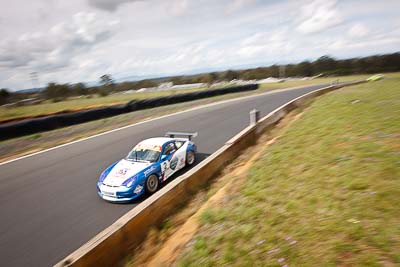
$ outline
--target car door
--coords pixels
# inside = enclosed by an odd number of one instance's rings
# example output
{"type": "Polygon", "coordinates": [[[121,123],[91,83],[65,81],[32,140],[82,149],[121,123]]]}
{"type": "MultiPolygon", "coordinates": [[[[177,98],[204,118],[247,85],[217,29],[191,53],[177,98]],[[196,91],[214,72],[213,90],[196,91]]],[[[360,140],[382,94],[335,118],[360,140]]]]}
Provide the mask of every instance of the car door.
{"type": "Polygon", "coordinates": [[[189,142],[185,141],[178,140],[174,142],[177,149],[173,157],[175,158],[176,156],[177,160],[177,166],[175,171],[177,171],[183,168],[186,164],[186,160],[187,144],[189,142]]]}
{"type": "Polygon", "coordinates": [[[170,142],[166,144],[162,153],[161,160],[161,167],[163,175],[163,180],[165,180],[169,178],[175,171],[176,167],[174,158],[174,154],[177,150],[175,145],[174,142],[170,142]]]}

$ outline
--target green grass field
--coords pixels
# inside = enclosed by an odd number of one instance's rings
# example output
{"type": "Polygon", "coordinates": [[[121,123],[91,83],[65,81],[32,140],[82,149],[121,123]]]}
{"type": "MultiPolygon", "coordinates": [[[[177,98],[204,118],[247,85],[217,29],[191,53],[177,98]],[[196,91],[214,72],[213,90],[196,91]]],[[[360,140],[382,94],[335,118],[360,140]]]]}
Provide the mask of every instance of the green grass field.
{"type": "Polygon", "coordinates": [[[204,90],[204,88],[200,88],[198,89],[168,90],[164,91],[155,91],[134,93],[122,94],[112,94],[104,97],[96,96],[89,98],[81,97],[83,98],[74,98],[54,103],[49,101],[36,105],[24,106],[8,108],[0,107],[0,121],[17,118],[30,116],[34,116],[53,113],[68,110],[78,110],[93,107],[106,106],[126,103],[131,100],[138,99],[144,99],[181,93],[193,92],[199,90],[204,90]]]}
{"type": "MultiPolygon", "coordinates": [[[[76,98],[53,103],[49,101],[36,105],[7,108],[0,107],[0,121],[25,117],[49,114],[69,110],[76,110],[93,107],[112,105],[126,103],[131,100],[138,99],[143,99],[178,94],[208,89],[206,88],[200,88],[196,89],[171,90],[161,91],[155,91],[124,94],[114,94],[104,97],[95,96],[91,98],[76,98]]],[[[364,79],[372,75],[354,75],[354,76],[319,78],[313,80],[297,81],[290,81],[282,83],[261,84],[259,91],[271,90],[303,85],[314,84],[329,82],[336,79],[343,81],[359,79],[364,79]]]]}
{"type": "Polygon", "coordinates": [[[400,266],[400,260],[400,86],[400,75],[394,75],[387,79],[342,89],[321,97],[312,103],[300,119],[294,122],[279,140],[268,149],[247,174],[245,182],[239,188],[235,188],[222,206],[209,209],[202,215],[200,230],[181,255],[177,266],[388,266],[400,266]]]}

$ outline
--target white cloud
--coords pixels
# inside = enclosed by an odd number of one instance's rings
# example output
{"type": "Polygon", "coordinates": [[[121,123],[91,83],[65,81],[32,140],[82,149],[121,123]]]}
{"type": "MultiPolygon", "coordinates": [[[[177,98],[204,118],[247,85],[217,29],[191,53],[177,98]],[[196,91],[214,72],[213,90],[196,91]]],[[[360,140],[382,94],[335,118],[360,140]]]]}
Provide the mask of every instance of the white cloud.
{"type": "Polygon", "coordinates": [[[326,54],[339,58],[398,51],[400,34],[397,11],[400,7],[400,1],[386,0],[385,5],[369,2],[365,4],[357,0],[339,1],[305,1],[287,0],[282,1],[258,0],[110,0],[81,0],[53,1],[50,10],[48,0],[14,0],[2,6],[0,26],[0,73],[0,86],[17,89],[31,87],[29,72],[38,71],[41,87],[51,81],[62,83],[95,81],[105,73],[111,73],[116,79],[129,76],[190,73],[195,70],[224,69],[241,66],[262,65],[285,62],[298,62],[306,59],[312,60],[326,54]],[[41,8],[47,14],[40,13],[41,8]]]}
{"type": "Polygon", "coordinates": [[[242,9],[245,8],[245,7],[255,3],[255,0],[233,0],[235,1],[230,1],[226,9],[226,13],[229,14],[233,13],[242,9]]]}
{"type": "Polygon", "coordinates": [[[351,38],[360,38],[364,37],[368,35],[370,31],[369,30],[364,24],[358,23],[357,23],[350,28],[347,33],[351,38]]]}
{"type": "Polygon", "coordinates": [[[300,20],[300,24],[297,28],[300,32],[308,34],[313,33],[320,32],[332,27],[336,26],[342,23],[343,19],[340,12],[337,8],[336,4],[337,4],[336,0],[313,0],[301,8],[300,20]]]}
{"type": "Polygon", "coordinates": [[[241,46],[238,51],[238,55],[245,58],[254,58],[263,57],[267,58],[273,56],[278,59],[284,55],[286,55],[292,51],[294,47],[290,38],[291,34],[287,28],[283,28],[268,32],[259,32],[252,35],[246,38],[241,42],[241,46]]]}
{"type": "Polygon", "coordinates": [[[360,49],[364,50],[369,49],[376,51],[376,48],[385,47],[393,47],[393,52],[396,52],[395,48],[400,46],[400,36],[394,36],[379,35],[375,36],[372,36],[369,38],[355,42],[351,39],[341,38],[331,43],[327,48],[338,51],[343,50],[352,50],[360,49]]]}
{"type": "Polygon", "coordinates": [[[89,5],[93,6],[93,7],[107,11],[112,12],[116,11],[119,6],[123,4],[133,2],[142,1],[144,0],[88,0],[89,5]]]}
{"type": "Polygon", "coordinates": [[[188,11],[189,7],[189,1],[187,0],[174,0],[171,7],[169,8],[172,15],[177,16],[181,16],[185,14],[188,11]]]}
{"type": "Polygon", "coordinates": [[[114,27],[119,23],[115,20],[109,21],[100,19],[93,13],[85,13],[81,12],[74,15],[70,21],[58,24],[52,27],[46,32],[25,33],[15,40],[4,40],[0,45],[0,68],[30,68],[35,70],[48,71],[68,66],[73,58],[92,49],[95,45],[104,41],[112,36],[114,27]]]}

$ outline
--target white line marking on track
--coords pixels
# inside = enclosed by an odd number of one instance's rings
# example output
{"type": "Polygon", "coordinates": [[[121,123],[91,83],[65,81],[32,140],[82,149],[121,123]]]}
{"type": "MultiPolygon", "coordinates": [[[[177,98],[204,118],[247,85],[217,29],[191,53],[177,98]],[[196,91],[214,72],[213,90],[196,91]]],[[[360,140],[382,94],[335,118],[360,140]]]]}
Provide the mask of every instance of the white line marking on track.
{"type": "Polygon", "coordinates": [[[118,128],[97,134],[70,142],[46,149],[26,155],[13,159],[4,162],[0,162],[0,166],[30,157],[44,153],[83,141],[111,133],[122,130],[138,125],[165,118],[168,117],[174,116],[188,112],[190,112],[212,106],[219,105],[231,102],[240,101],[246,99],[253,98],[266,95],[279,93],[280,92],[288,91],[310,87],[318,85],[308,85],[283,89],[271,91],[259,94],[252,95],[235,98],[207,104],[185,110],[169,114],[164,115],[159,117],[149,119],[128,125],[118,128]]]}

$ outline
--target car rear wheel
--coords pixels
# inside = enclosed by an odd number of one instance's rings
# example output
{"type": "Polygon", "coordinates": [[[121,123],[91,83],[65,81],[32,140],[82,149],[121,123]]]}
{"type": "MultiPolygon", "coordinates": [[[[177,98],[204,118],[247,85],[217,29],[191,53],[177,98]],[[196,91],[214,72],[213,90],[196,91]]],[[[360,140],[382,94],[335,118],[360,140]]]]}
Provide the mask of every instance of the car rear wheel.
{"type": "Polygon", "coordinates": [[[189,166],[193,164],[194,164],[195,160],[195,153],[193,151],[189,151],[187,154],[186,161],[187,165],[189,165],[189,166]]]}
{"type": "Polygon", "coordinates": [[[157,176],[153,174],[148,177],[146,181],[146,192],[150,194],[152,194],[156,191],[157,191],[159,185],[159,181],[157,176]]]}

